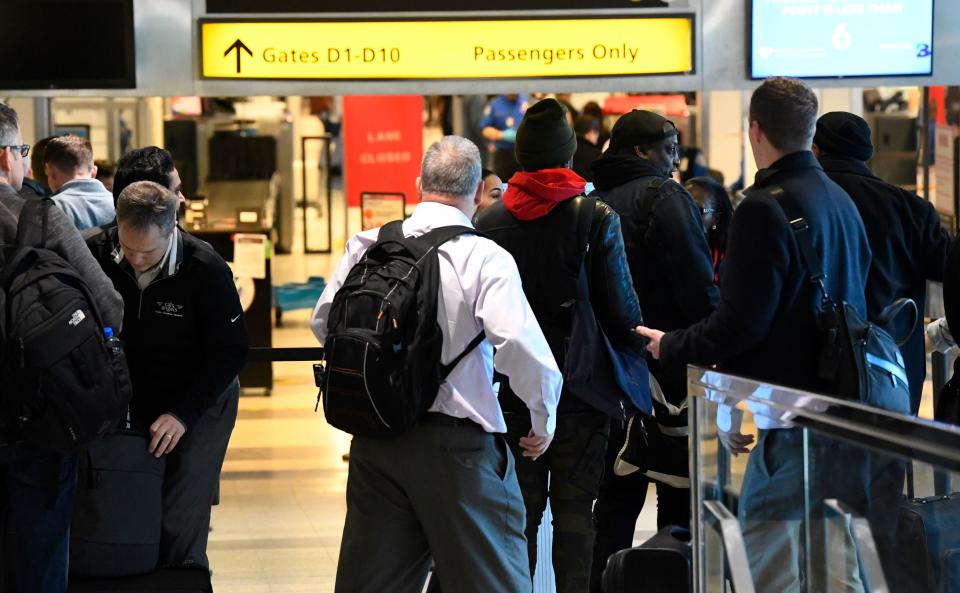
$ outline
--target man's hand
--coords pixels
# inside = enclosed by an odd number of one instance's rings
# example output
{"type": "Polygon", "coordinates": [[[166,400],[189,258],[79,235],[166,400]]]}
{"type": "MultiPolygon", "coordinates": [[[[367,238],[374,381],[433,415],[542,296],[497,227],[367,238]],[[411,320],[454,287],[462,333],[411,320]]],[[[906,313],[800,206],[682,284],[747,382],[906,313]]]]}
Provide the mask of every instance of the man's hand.
{"type": "Polygon", "coordinates": [[[552,441],[553,436],[536,436],[532,428],[527,437],[520,437],[519,444],[523,451],[522,456],[535,460],[539,458],[547,449],[552,441]]]}
{"type": "Polygon", "coordinates": [[[664,332],[642,326],[635,327],[635,332],[639,335],[648,339],[649,341],[646,348],[651,354],[653,358],[659,360],[660,358],[660,346],[662,337],[665,335],[664,332]]]}
{"type": "Polygon", "coordinates": [[[186,431],[185,427],[177,418],[170,414],[162,414],[150,427],[151,440],[147,451],[158,458],[173,451],[186,431]]]}
{"type": "Polygon", "coordinates": [[[741,453],[750,453],[750,447],[756,438],[752,435],[748,435],[738,432],[726,432],[718,429],[718,438],[725,448],[734,456],[736,456],[741,453]]]}

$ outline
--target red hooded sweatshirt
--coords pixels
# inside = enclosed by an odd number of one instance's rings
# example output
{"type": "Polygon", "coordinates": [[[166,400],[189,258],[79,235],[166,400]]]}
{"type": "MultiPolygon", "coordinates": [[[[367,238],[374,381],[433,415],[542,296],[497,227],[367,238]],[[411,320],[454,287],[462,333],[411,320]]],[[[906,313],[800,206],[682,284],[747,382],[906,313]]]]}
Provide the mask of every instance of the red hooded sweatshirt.
{"type": "Polygon", "coordinates": [[[527,221],[539,219],[551,212],[557,204],[582,194],[585,187],[586,181],[570,169],[558,168],[554,169],[545,169],[533,172],[518,172],[509,179],[508,188],[502,198],[503,203],[510,213],[520,220],[527,221]]]}

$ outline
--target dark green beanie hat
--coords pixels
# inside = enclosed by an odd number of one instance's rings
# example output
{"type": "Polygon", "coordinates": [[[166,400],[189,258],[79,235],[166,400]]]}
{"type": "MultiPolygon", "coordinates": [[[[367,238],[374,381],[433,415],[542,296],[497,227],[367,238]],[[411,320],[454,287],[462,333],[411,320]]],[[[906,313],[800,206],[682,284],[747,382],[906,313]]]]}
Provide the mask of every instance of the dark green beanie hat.
{"type": "Polygon", "coordinates": [[[576,150],[577,144],[575,132],[568,122],[566,109],[555,99],[550,98],[539,101],[527,110],[517,130],[515,152],[518,163],[527,171],[536,171],[541,169],[562,166],[569,162],[576,150]]]}

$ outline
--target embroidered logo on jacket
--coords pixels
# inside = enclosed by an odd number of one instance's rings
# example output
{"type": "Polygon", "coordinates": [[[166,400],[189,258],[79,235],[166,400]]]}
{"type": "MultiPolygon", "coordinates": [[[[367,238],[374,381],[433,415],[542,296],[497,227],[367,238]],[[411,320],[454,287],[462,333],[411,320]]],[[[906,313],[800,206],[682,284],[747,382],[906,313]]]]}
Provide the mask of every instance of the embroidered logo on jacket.
{"type": "Polygon", "coordinates": [[[86,318],[82,310],[78,309],[73,313],[69,322],[67,323],[71,326],[76,327],[86,318]]]}
{"type": "Polygon", "coordinates": [[[156,301],[157,309],[156,313],[162,315],[173,317],[182,318],[184,306],[176,304],[172,302],[166,302],[156,301]]]}

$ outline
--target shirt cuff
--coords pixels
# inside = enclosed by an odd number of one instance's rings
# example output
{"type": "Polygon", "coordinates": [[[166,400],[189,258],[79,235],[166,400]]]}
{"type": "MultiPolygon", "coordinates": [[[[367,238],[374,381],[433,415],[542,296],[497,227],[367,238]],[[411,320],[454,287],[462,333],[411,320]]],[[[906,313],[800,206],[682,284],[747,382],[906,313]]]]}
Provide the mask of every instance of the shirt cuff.
{"type": "Polygon", "coordinates": [[[551,415],[544,411],[530,410],[533,433],[538,436],[553,436],[556,428],[556,414],[551,415]]]}

